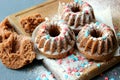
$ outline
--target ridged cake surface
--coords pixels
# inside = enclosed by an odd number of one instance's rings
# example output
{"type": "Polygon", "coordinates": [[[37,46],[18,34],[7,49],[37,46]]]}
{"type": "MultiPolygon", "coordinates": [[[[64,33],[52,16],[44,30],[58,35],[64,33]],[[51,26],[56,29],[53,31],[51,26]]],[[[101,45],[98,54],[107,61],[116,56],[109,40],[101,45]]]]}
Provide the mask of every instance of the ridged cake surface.
{"type": "Polygon", "coordinates": [[[79,2],[73,2],[65,4],[62,15],[61,14],[61,19],[65,20],[66,21],[68,25],[70,25],[72,29],[73,29],[75,33],[78,33],[85,24],[90,23],[95,21],[95,19],[93,9],[91,6],[92,5],[90,5],[86,2],[81,1],[79,2]]]}
{"type": "Polygon", "coordinates": [[[77,42],[76,42],[78,50],[86,56],[87,58],[101,61],[111,59],[109,58],[113,57],[114,53],[117,48],[117,40],[115,36],[114,32],[111,28],[104,24],[97,22],[96,23],[92,23],[88,25],[88,24],[82,28],[82,29],[79,33],[77,38],[77,42]]]}
{"type": "Polygon", "coordinates": [[[65,22],[61,20],[59,21],[46,21],[41,24],[38,26],[38,30],[36,34],[35,41],[35,42],[37,45],[37,47],[41,53],[50,58],[62,58],[66,56],[69,51],[73,49],[75,42],[75,36],[73,31],[69,28],[67,24],[63,23],[65,22]]]}

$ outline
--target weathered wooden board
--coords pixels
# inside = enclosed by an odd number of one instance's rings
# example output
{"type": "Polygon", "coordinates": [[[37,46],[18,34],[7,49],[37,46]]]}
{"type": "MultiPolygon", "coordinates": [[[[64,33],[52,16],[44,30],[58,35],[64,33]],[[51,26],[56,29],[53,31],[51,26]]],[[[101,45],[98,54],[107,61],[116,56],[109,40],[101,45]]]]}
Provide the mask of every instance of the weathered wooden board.
{"type": "Polygon", "coordinates": [[[34,6],[28,9],[17,13],[12,15],[8,16],[8,18],[11,23],[15,28],[18,33],[23,34],[29,36],[31,35],[27,33],[26,33],[22,26],[21,27],[20,20],[25,17],[36,13],[40,13],[42,16],[43,17],[50,17],[57,13],[57,12],[59,1],[62,1],[67,2],[72,0],[48,0],[47,2],[36,6],[34,6]]]}
{"type": "Polygon", "coordinates": [[[39,13],[44,17],[46,17],[48,14],[50,16],[54,14],[55,8],[58,9],[56,7],[52,7],[52,10],[49,10],[50,8],[48,7],[53,5],[53,3],[56,3],[56,0],[48,0],[47,2],[39,5],[35,6],[23,11],[17,13],[12,15],[8,16],[8,18],[10,22],[15,28],[18,33],[23,34],[29,36],[31,36],[29,34],[25,32],[25,31],[20,23],[20,20],[26,16],[33,15],[31,14],[39,13]],[[49,11],[49,13],[47,12],[49,11]]]}
{"type": "MultiPolygon", "coordinates": [[[[44,58],[43,61],[44,65],[51,71],[54,73],[55,77],[59,80],[79,80],[77,79],[84,80],[88,80],[99,74],[104,71],[111,67],[119,62],[120,62],[120,57],[115,57],[109,61],[107,62],[99,62],[89,61],[82,56],[77,50],[74,55],[69,56],[63,59],[58,60],[50,59],[47,58],[41,55],[40,54],[40,58],[44,58]],[[66,69],[70,69],[70,73],[69,70],[66,69]],[[78,70],[75,69],[79,68],[78,69],[78,70]]],[[[22,34],[27,35],[29,36],[30,35],[26,33],[20,24],[20,21],[23,17],[34,14],[35,13],[39,13],[44,17],[51,17],[55,14],[57,13],[57,9],[58,7],[59,1],[65,2],[74,1],[72,0],[49,0],[47,3],[41,4],[28,9],[17,13],[12,15],[8,16],[8,18],[10,22],[15,28],[18,33],[22,34]]],[[[98,5],[96,6],[101,6],[101,3],[100,5],[96,4],[98,5]]],[[[94,0],[89,0],[90,2],[94,0]]],[[[91,3],[94,7],[95,5],[91,3]]]]}
{"type": "Polygon", "coordinates": [[[120,57],[115,57],[109,61],[105,62],[99,62],[89,61],[84,57],[81,55],[80,54],[78,51],[75,52],[76,54],[71,55],[63,59],[56,60],[52,59],[50,59],[46,58],[41,55],[39,55],[38,59],[43,58],[43,62],[45,67],[51,71],[55,76],[57,80],[89,80],[97,75],[101,74],[104,71],[108,69],[116,64],[120,62],[120,57]]]}

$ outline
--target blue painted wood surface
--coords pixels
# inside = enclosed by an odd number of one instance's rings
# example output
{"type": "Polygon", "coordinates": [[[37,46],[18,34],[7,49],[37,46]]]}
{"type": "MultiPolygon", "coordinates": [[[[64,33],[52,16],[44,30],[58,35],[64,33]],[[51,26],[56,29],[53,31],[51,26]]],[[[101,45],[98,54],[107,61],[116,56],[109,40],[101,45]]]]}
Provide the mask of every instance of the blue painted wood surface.
{"type": "MultiPolygon", "coordinates": [[[[43,68],[44,67],[40,64],[42,63],[36,63],[36,62],[29,65],[19,70],[12,70],[5,67],[4,66],[0,61],[0,80],[36,80],[36,77],[40,76],[40,73],[43,68]]],[[[9,15],[25,9],[35,5],[38,4],[45,2],[47,0],[0,0],[0,21],[2,21],[5,17],[9,15]]],[[[114,78],[114,80],[120,80],[120,64],[119,64],[104,72],[102,77],[100,76],[98,76],[91,80],[104,80],[105,77],[108,77],[109,79],[110,80],[110,77],[113,80],[112,78],[114,78]]]]}
{"type": "Polygon", "coordinates": [[[44,2],[47,0],[0,0],[0,21],[4,19],[5,17],[9,15],[17,12],[25,9],[33,6],[37,4],[39,4],[44,2]]]}

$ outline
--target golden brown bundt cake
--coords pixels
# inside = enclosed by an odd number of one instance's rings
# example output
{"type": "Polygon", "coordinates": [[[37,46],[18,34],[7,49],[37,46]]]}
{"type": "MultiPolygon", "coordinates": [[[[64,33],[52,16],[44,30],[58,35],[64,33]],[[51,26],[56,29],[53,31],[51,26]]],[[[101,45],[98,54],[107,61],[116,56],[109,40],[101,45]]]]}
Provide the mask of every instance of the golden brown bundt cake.
{"type": "Polygon", "coordinates": [[[75,36],[74,32],[70,29],[68,25],[66,24],[61,20],[59,21],[47,21],[42,23],[37,27],[38,29],[36,33],[35,39],[35,43],[37,46],[37,47],[41,53],[50,58],[62,58],[66,56],[69,51],[73,49],[75,42],[75,36]]]}
{"type": "Polygon", "coordinates": [[[96,21],[95,20],[93,9],[91,6],[91,4],[90,6],[87,2],[81,1],[76,1],[78,2],[73,2],[65,4],[64,8],[62,12],[61,19],[65,20],[66,21],[69,26],[70,24],[71,29],[73,29],[75,33],[75,34],[79,34],[78,33],[85,24],[92,22],[96,21]]]}
{"type": "Polygon", "coordinates": [[[104,61],[112,58],[117,48],[117,39],[116,39],[114,31],[108,26],[102,23],[96,22],[97,23],[92,23],[88,25],[88,24],[84,26],[80,32],[79,33],[77,38],[77,42],[76,42],[78,50],[85,56],[89,59],[99,60],[100,61],[104,61]]]}

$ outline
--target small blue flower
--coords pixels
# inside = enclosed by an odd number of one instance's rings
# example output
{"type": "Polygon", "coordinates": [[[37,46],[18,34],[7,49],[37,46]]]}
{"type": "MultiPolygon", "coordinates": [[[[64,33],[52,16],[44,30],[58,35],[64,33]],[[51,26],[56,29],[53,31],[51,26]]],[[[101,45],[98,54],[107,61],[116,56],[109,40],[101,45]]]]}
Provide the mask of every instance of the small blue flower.
{"type": "Polygon", "coordinates": [[[63,76],[66,78],[64,79],[68,79],[68,75],[63,76]]]}
{"type": "Polygon", "coordinates": [[[68,57],[70,58],[74,58],[75,56],[73,54],[68,57]]]}
{"type": "Polygon", "coordinates": [[[86,65],[82,63],[80,66],[83,67],[86,65]]]}
{"type": "Polygon", "coordinates": [[[46,35],[46,39],[50,39],[50,36],[48,35],[46,35]]]}
{"type": "Polygon", "coordinates": [[[78,72],[74,73],[77,75],[75,76],[80,76],[80,73],[78,72]]]}
{"type": "Polygon", "coordinates": [[[87,61],[85,61],[84,64],[87,65],[90,63],[87,61]]]}
{"type": "Polygon", "coordinates": [[[83,1],[81,0],[74,0],[74,2],[81,4],[83,4],[83,1]]]}
{"type": "Polygon", "coordinates": [[[74,0],[74,2],[78,3],[80,1],[78,0],[74,0]]]}
{"type": "Polygon", "coordinates": [[[98,22],[94,23],[98,26],[100,23],[98,22]]]}
{"type": "Polygon", "coordinates": [[[51,72],[47,72],[48,76],[49,75],[53,74],[51,72]]]}
{"type": "Polygon", "coordinates": [[[37,77],[36,80],[41,80],[40,77],[37,77]]]}
{"type": "Polygon", "coordinates": [[[103,35],[102,40],[104,40],[108,37],[104,36],[103,35]]]}
{"type": "Polygon", "coordinates": [[[78,61],[78,58],[76,57],[71,58],[75,61],[78,61]]]}
{"type": "Polygon", "coordinates": [[[42,79],[44,80],[50,80],[46,77],[44,78],[42,79]]]}
{"type": "Polygon", "coordinates": [[[79,4],[83,4],[83,1],[81,0],[79,0],[79,4]]]}
{"type": "Polygon", "coordinates": [[[85,37],[88,37],[90,33],[89,30],[86,30],[85,33],[85,37]]]}
{"type": "Polygon", "coordinates": [[[79,70],[81,68],[79,66],[75,69],[79,70]]]}
{"type": "Polygon", "coordinates": [[[78,36],[76,36],[76,39],[78,39],[78,36]]]}
{"type": "Polygon", "coordinates": [[[116,80],[114,78],[110,78],[110,80],[116,80]]]}
{"type": "Polygon", "coordinates": [[[76,56],[72,54],[72,55],[69,56],[69,58],[75,61],[78,61],[79,60],[76,56]]]}
{"type": "Polygon", "coordinates": [[[63,20],[59,20],[59,22],[63,23],[65,21],[63,20]]]}
{"type": "Polygon", "coordinates": [[[97,67],[100,67],[102,65],[99,63],[98,62],[97,67]]]}
{"type": "Polygon", "coordinates": [[[120,36],[120,33],[117,33],[117,36],[120,36]]]}

